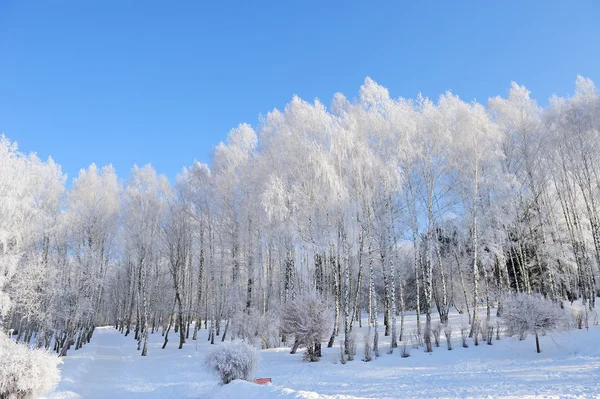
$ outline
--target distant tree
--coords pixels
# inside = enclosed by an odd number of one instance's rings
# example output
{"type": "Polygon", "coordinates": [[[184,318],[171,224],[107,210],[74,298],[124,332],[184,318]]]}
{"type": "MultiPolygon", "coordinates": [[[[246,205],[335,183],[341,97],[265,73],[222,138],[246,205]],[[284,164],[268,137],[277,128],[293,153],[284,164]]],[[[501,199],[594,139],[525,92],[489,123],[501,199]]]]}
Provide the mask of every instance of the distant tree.
{"type": "Polygon", "coordinates": [[[81,348],[83,344],[91,339],[96,323],[96,317],[103,305],[105,284],[119,220],[119,206],[120,186],[113,166],[107,166],[100,169],[94,163],[87,169],[82,169],[74,181],[67,198],[68,211],[64,217],[68,233],[69,254],[72,260],[71,267],[72,278],[70,283],[76,291],[72,303],[65,339],[60,348],[60,355],[65,356],[73,343],[75,343],[75,350],[81,348]]]}
{"type": "MultiPolygon", "coordinates": [[[[152,270],[156,270],[159,257],[160,241],[160,226],[166,212],[166,203],[164,199],[170,195],[171,188],[165,176],[158,176],[150,164],[141,168],[136,166],[131,171],[131,175],[124,191],[121,207],[122,211],[122,242],[125,256],[128,260],[130,277],[130,289],[131,295],[137,294],[139,319],[136,328],[138,344],[141,349],[141,355],[146,357],[148,345],[148,328],[150,317],[150,306],[149,293],[151,286],[152,270]],[[132,282],[138,282],[134,286],[132,282]]],[[[126,317],[127,329],[129,330],[134,309],[134,301],[130,301],[126,317]]]]}

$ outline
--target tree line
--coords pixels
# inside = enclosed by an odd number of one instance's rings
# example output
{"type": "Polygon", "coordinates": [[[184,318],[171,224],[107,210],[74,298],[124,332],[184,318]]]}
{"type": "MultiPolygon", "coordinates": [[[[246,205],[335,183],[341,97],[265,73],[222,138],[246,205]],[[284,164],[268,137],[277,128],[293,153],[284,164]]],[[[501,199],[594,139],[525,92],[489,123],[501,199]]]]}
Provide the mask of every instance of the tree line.
{"type": "Polygon", "coordinates": [[[566,98],[552,97],[546,107],[539,107],[526,88],[513,83],[507,97],[491,97],[486,105],[466,102],[447,92],[435,102],[421,96],[414,99],[392,98],[384,87],[367,78],[354,101],[336,93],[329,107],[295,97],[282,111],[272,110],[254,127],[241,123],[215,148],[210,166],[197,162],[181,171],[173,183],[149,166],[134,166],[126,180],[120,180],[112,166],[83,168],[68,188],[59,164],[19,152],[16,144],[3,136],[0,140],[0,323],[20,341],[53,350],[62,356],[92,340],[95,326],[112,324],[126,335],[133,335],[142,355],[147,355],[149,334],[160,331],[166,346],[173,333],[180,348],[203,328],[208,329],[210,342],[232,336],[259,337],[264,348],[287,342],[285,328],[281,329],[281,309],[293,309],[293,301],[311,296],[317,312],[331,314],[328,345],[343,331],[347,351],[353,326],[366,324],[372,328],[372,348],[377,354],[380,334],[391,336],[392,348],[405,339],[404,316],[407,311],[416,311],[418,333],[431,351],[432,317],[445,324],[451,309],[466,313],[473,328],[495,308],[501,312],[503,294],[540,294],[555,302],[581,300],[592,310],[599,289],[600,241],[600,96],[591,80],[578,77],[574,94],[566,98]]]}

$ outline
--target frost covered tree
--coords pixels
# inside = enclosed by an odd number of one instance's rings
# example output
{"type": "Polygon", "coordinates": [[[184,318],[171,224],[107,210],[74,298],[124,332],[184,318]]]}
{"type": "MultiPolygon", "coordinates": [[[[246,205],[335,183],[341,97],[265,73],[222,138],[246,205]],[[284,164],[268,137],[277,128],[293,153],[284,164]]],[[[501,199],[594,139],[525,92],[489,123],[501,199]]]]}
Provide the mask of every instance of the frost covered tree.
{"type": "Polygon", "coordinates": [[[0,317],[3,330],[15,330],[14,340],[50,349],[64,356],[91,340],[95,326],[111,324],[134,341],[145,356],[150,333],[162,334],[166,345],[172,330],[178,335],[179,347],[206,328],[211,343],[233,337],[261,340],[264,347],[289,343],[306,345],[315,357],[322,339],[332,346],[343,333],[343,353],[349,352],[354,326],[368,327],[374,353],[379,354],[380,334],[390,335],[393,348],[403,338],[405,311],[416,311],[418,337],[431,351],[431,329],[436,310],[441,324],[447,323],[449,310],[466,311],[474,331],[483,305],[488,319],[496,302],[501,316],[506,294],[541,295],[559,303],[580,300],[593,309],[598,290],[600,254],[600,184],[599,93],[591,80],[578,77],[573,96],[551,99],[548,107],[540,107],[525,87],[513,83],[506,98],[494,97],[486,105],[464,101],[448,92],[434,101],[423,97],[394,99],[386,88],[367,77],[353,101],[337,92],[330,106],[319,100],[309,102],[294,96],[284,108],[271,110],[256,125],[242,124],[230,131],[226,140],[215,148],[211,162],[184,167],[173,184],[150,166],[134,167],[122,182],[111,167],[88,166],[65,188],[66,179],[57,164],[19,153],[14,143],[0,138],[0,317]],[[308,293],[316,294],[323,309],[331,309],[331,318],[323,319],[319,309],[297,317],[318,327],[313,335],[304,338],[299,327],[277,329],[279,323],[287,322],[283,307],[300,311],[308,293]]]}
{"type": "Polygon", "coordinates": [[[57,367],[60,361],[56,356],[48,353],[43,349],[31,349],[25,344],[16,343],[4,332],[15,325],[19,325],[19,336],[23,328],[27,330],[23,338],[28,344],[37,325],[41,329],[48,327],[44,307],[47,297],[44,291],[38,292],[44,284],[44,279],[48,277],[46,251],[48,247],[47,236],[50,232],[52,219],[56,211],[56,198],[60,196],[64,182],[60,169],[51,159],[44,163],[34,155],[26,156],[18,152],[17,146],[1,135],[0,140],[0,354],[0,397],[13,398],[32,398],[52,390],[58,382],[60,373],[57,367]],[[28,281],[13,282],[14,277],[33,277],[28,281]],[[38,255],[37,246],[41,243],[42,253],[38,255]],[[26,270],[22,275],[16,271],[26,270]]]}
{"type": "Polygon", "coordinates": [[[331,311],[320,299],[315,296],[309,295],[297,296],[294,301],[290,301],[282,310],[281,315],[281,329],[284,334],[294,335],[295,341],[292,353],[301,345],[307,347],[306,356],[309,361],[313,362],[318,361],[321,356],[321,342],[326,339],[329,331],[329,321],[331,318],[331,311]]]}
{"type": "Polygon", "coordinates": [[[467,104],[461,101],[458,97],[447,94],[441,98],[439,106],[445,128],[450,132],[454,146],[449,156],[449,164],[455,171],[455,179],[461,196],[465,218],[469,226],[471,242],[473,288],[473,310],[472,325],[475,326],[478,322],[480,268],[483,263],[480,255],[481,251],[481,227],[480,220],[483,216],[483,212],[492,210],[489,203],[490,197],[494,191],[494,183],[502,179],[502,175],[496,174],[498,162],[501,157],[500,145],[502,137],[498,128],[490,119],[483,106],[476,104],[467,104]]]}
{"type": "Polygon", "coordinates": [[[110,166],[99,169],[93,164],[86,170],[81,170],[78,177],[69,191],[67,201],[68,210],[66,217],[69,251],[70,281],[73,288],[67,326],[60,351],[61,356],[66,355],[69,348],[74,342],[79,349],[85,341],[90,342],[96,322],[95,317],[103,306],[105,283],[112,251],[114,250],[119,214],[119,202],[120,188],[114,168],[110,166]]]}
{"type": "Polygon", "coordinates": [[[509,333],[518,334],[522,340],[529,334],[533,334],[535,338],[537,353],[540,353],[539,335],[544,335],[551,332],[563,329],[567,326],[568,320],[565,311],[557,304],[538,295],[531,295],[520,293],[507,298],[504,304],[502,319],[509,333]]]}
{"type": "Polygon", "coordinates": [[[60,373],[57,366],[62,362],[59,357],[49,353],[43,349],[29,349],[25,344],[18,344],[2,333],[0,336],[0,368],[0,397],[10,399],[33,399],[52,390],[57,386],[60,379],[60,373]]]}
{"type": "Polygon", "coordinates": [[[170,194],[171,188],[165,176],[157,176],[155,171],[149,164],[141,168],[134,166],[131,172],[131,176],[124,191],[122,204],[123,222],[122,240],[123,250],[127,264],[126,275],[129,297],[122,314],[125,318],[124,322],[129,331],[135,307],[138,322],[136,328],[136,336],[142,349],[141,356],[147,355],[149,325],[155,318],[150,297],[157,294],[156,284],[161,273],[161,258],[160,247],[161,227],[166,210],[166,200],[170,194]],[[137,308],[135,303],[130,297],[138,297],[137,308]]]}

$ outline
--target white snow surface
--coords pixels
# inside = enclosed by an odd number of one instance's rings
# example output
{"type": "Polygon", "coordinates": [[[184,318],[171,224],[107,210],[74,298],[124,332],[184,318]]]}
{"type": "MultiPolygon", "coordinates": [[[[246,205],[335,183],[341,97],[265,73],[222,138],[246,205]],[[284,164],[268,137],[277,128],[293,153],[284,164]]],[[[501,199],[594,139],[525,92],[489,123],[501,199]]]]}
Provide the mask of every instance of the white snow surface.
{"type": "MultiPolygon", "coordinates": [[[[291,356],[288,346],[261,351],[261,364],[254,377],[272,377],[272,384],[260,385],[244,381],[236,381],[224,386],[219,384],[219,378],[203,368],[204,356],[215,347],[207,342],[207,330],[201,330],[197,341],[188,340],[183,349],[177,349],[179,337],[172,333],[167,349],[161,350],[162,338],[159,332],[151,335],[148,357],[141,357],[131,336],[125,337],[112,327],[97,328],[90,344],[77,351],[70,351],[62,366],[62,379],[57,389],[47,399],[72,398],[177,398],[222,399],[295,398],[306,399],[419,398],[600,398],[600,326],[540,337],[542,353],[536,353],[533,336],[521,341],[516,338],[502,337],[490,346],[481,340],[477,347],[469,339],[469,348],[462,348],[458,330],[464,316],[453,314],[449,322],[454,328],[453,351],[448,351],[442,334],[441,346],[426,354],[422,348],[412,348],[408,358],[401,357],[399,348],[388,355],[389,337],[384,337],[381,327],[381,356],[368,363],[361,361],[364,329],[357,329],[357,359],[342,365],[339,360],[341,334],[332,349],[323,348],[323,359],[318,364],[302,361],[302,350],[291,356]]],[[[415,322],[413,315],[407,317],[406,335],[411,335],[415,322]]]]}

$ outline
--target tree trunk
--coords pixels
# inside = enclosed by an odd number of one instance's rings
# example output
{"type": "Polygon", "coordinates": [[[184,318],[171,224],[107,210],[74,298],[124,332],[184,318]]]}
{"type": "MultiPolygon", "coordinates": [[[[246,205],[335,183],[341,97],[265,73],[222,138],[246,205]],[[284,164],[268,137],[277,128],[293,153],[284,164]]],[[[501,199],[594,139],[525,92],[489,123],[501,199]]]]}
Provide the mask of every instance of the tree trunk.
{"type": "Polygon", "coordinates": [[[472,337],[475,332],[476,325],[478,322],[478,273],[479,275],[478,266],[478,261],[477,257],[478,251],[477,220],[477,204],[478,182],[478,169],[476,165],[475,170],[475,176],[473,198],[472,242],[473,254],[473,319],[469,336],[472,337]]]}
{"type": "Polygon", "coordinates": [[[328,348],[333,347],[335,338],[338,334],[341,303],[341,289],[340,285],[341,281],[341,268],[339,262],[337,262],[333,256],[333,252],[331,250],[330,257],[330,261],[333,267],[335,275],[335,311],[334,324],[332,334],[328,343],[328,348]]]}
{"type": "Polygon", "coordinates": [[[371,246],[369,242],[369,247],[368,251],[369,255],[369,279],[370,289],[372,297],[373,311],[373,323],[374,327],[373,348],[373,352],[377,358],[379,355],[378,344],[379,342],[378,329],[377,298],[374,286],[373,259],[372,261],[371,246]]]}
{"type": "Polygon", "coordinates": [[[176,298],[173,303],[172,309],[170,314],[169,315],[168,320],[169,318],[169,323],[164,335],[165,337],[164,343],[163,344],[162,349],[165,349],[167,345],[168,341],[168,335],[170,330],[173,323],[173,316],[176,304],[176,298]]]}

